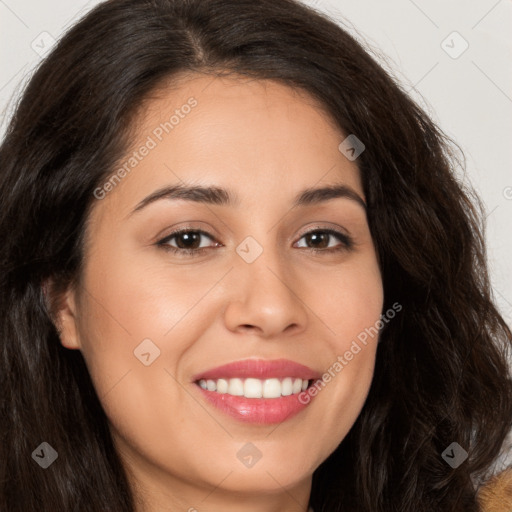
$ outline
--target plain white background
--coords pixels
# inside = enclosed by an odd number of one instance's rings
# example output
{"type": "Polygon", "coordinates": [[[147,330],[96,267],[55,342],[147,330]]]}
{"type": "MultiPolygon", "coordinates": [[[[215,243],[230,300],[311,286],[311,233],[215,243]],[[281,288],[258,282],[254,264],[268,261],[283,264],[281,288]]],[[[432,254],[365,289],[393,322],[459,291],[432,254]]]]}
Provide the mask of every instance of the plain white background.
{"type": "MultiPolygon", "coordinates": [[[[488,256],[495,298],[507,322],[512,326],[512,36],[512,0],[356,0],[303,0],[308,4],[328,13],[345,24],[352,34],[370,46],[384,67],[399,79],[412,96],[462,149],[467,159],[467,173],[461,178],[477,190],[486,206],[488,256]]],[[[54,40],[100,1],[94,0],[0,0],[0,138],[3,133],[19,92],[54,40]]]]}

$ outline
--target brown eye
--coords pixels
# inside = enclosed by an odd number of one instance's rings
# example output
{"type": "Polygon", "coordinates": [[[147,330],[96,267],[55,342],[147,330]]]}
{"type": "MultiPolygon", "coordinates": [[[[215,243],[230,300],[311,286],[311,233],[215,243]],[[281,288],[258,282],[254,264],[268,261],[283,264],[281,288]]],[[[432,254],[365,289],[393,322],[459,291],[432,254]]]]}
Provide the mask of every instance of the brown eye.
{"type": "Polygon", "coordinates": [[[192,254],[201,253],[213,245],[200,246],[204,238],[207,238],[213,241],[213,237],[204,231],[195,229],[183,229],[170,234],[156,244],[162,247],[166,250],[177,253],[192,254]],[[175,245],[170,242],[175,240],[175,245]]]}
{"type": "Polygon", "coordinates": [[[306,240],[306,248],[310,249],[314,251],[327,252],[350,249],[354,246],[351,238],[343,233],[329,229],[316,229],[305,234],[300,238],[306,240]],[[334,245],[329,245],[333,239],[337,239],[342,244],[334,245]]]}

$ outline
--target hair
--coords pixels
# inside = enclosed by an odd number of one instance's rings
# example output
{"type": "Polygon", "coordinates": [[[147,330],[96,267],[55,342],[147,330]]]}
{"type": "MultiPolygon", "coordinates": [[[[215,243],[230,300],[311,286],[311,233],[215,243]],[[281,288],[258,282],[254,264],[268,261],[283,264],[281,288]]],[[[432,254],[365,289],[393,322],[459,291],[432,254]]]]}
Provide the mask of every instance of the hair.
{"type": "Polygon", "coordinates": [[[107,421],[80,351],[63,348],[52,312],[63,290],[80,282],[88,215],[96,200],[92,192],[112,174],[116,164],[129,148],[137,112],[158,87],[188,74],[229,75],[274,80],[315,97],[344,134],[355,134],[367,148],[357,160],[368,205],[368,221],[380,266],[384,289],[384,310],[399,302],[403,309],[380,333],[374,377],[362,411],[347,436],[314,473],[310,504],[316,512],[478,511],[478,487],[487,479],[512,423],[512,380],[506,358],[512,345],[512,333],[494,304],[487,268],[482,202],[472,189],[457,178],[455,146],[399,84],[342,25],[294,0],[111,0],[97,6],[65,34],[31,77],[10,121],[0,151],[0,509],[5,512],[52,511],[134,512],[136,498],[112,441],[107,421]],[[58,460],[43,471],[30,456],[43,441],[58,451],[58,460]],[[468,459],[454,470],[440,455],[454,441],[468,452],[468,459]],[[43,286],[52,281],[48,305],[43,286]]]}

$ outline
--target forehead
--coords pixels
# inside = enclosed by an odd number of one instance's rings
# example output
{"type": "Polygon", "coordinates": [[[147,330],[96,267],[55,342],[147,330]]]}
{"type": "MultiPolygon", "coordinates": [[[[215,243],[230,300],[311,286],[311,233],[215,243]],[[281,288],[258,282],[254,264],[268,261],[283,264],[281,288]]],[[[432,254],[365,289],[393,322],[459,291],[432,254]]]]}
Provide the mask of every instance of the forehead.
{"type": "Polygon", "coordinates": [[[238,191],[237,196],[246,202],[252,199],[262,205],[274,201],[283,202],[295,195],[297,190],[320,184],[345,183],[362,193],[358,169],[340,153],[338,147],[345,136],[320,103],[303,91],[275,81],[250,79],[245,77],[214,77],[210,75],[192,75],[178,80],[168,87],[162,87],[146,99],[133,128],[135,136],[131,147],[118,163],[117,169],[124,169],[123,176],[102,202],[101,208],[115,204],[115,211],[124,216],[146,195],[165,185],[189,183],[220,186],[238,191]]]}

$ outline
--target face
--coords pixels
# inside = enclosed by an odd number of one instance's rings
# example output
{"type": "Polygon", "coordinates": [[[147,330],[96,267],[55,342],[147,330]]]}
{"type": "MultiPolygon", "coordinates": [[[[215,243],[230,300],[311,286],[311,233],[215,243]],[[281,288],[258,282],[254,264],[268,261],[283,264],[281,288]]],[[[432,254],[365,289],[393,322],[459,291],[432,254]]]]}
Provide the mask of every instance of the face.
{"type": "Polygon", "coordinates": [[[215,511],[215,503],[227,503],[235,491],[260,500],[307,501],[312,473],[345,437],[363,406],[373,375],[377,339],[361,344],[356,337],[379,320],[384,302],[381,275],[367,221],[362,183],[355,161],[348,160],[337,147],[346,138],[310,96],[275,82],[196,75],[150,99],[137,123],[137,141],[117,167],[115,177],[97,189],[88,225],[81,286],[67,292],[60,315],[62,345],[81,351],[106,414],[117,449],[134,482],[159,511],[171,506],[215,511]]]}

